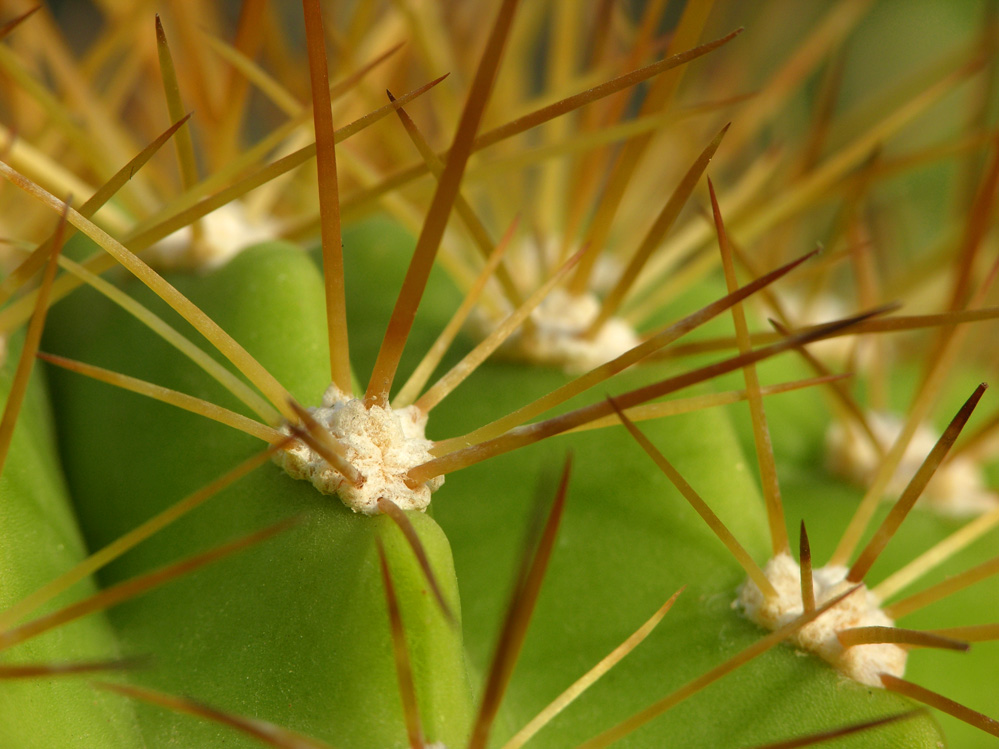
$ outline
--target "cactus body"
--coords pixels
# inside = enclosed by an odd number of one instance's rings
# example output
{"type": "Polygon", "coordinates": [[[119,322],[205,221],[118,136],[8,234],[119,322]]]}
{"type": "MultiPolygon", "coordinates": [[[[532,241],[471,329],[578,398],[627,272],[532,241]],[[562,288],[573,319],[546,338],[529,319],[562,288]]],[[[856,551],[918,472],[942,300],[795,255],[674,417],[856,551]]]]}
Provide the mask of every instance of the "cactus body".
{"type": "MultiPolygon", "coordinates": [[[[289,515],[304,515],[303,527],[124,606],[111,616],[129,650],[158,653],[158,668],[141,678],[166,691],[188,693],[236,713],[256,715],[343,746],[403,745],[404,738],[373,536],[389,537],[390,564],[397,578],[428,738],[459,746],[470,724],[470,690],[461,635],[451,631],[429,596],[421,572],[387,519],[353,515],[334,500],[266,465],[109,568],[104,581],[116,581],[289,515]]],[[[621,674],[592,690],[537,739],[556,747],[584,740],[715,665],[762,635],[730,606],[744,573],[663,478],[651,474],[624,430],[601,430],[518,451],[449,476],[433,507],[454,550],[472,675],[487,669],[536,484],[569,445],[580,461],[556,555],[497,732],[510,735],[682,585],[689,586],[656,638],[630,657],[621,674]]],[[[106,542],[216,476],[254,450],[252,438],[68,373],[56,381],[58,409],[67,428],[64,446],[86,531],[95,545],[106,542]],[[108,463],[124,466],[115,485],[107,486],[108,463]]],[[[636,747],[669,741],[679,733],[705,746],[777,738],[904,709],[903,699],[848,683],[829,669],[782,646],[724,681],[634,736],[636,747]],[[719,704],[739,707],[716,716],[719,704]]],[[[316,268],[299,250],[275,245],[253,248],[218,272],[175,281],[307,403],[321,392],[325,362],[316,268]]],[[[135,323],[92,294],[81,293],[54,309],[47,344],[55,351],[228,403],[224,394],[135,323]]],[[[762,507],[749,471],[723,413],[707,412],[668,419],[647,428],[754,554],[762,558],[767,550],[762,507]]],[[[565,375],[501,363],[484,367],[433,415],[430,431],[450,435],[488,420],[565,381],[565,375]]],[[[350,278],[357,279],[352,313],[377,326],[383,313],[363,285],[386,283],[385,261],[398,263],[407,250],[382,246],[386,232],[375,224],[348,236],[350,278]]],[[[213,741],[218,729],[151,708],[141,709],[148,740],[213,741]]],[[[429,516],[414,517],[450,598],[458,601],[447,542],[429,516]]],[[[919,719],[882,731],[879,740],[936,741],[932,723],[919,719]]],[[[614,384],[617,390],[650,380],[655,370],[643,369],[614,384]]]]}
{"type": "MultiPolygon", "coordinates": [[[[85,558],[85,552],[57,455],[51,414],[41,371],[33,373],[0,482],[0,582],[0,607],[6,609],[85,558]]],[[[87,745],[106,749],[140,746],[141,739],[132,708],[111,695],[96,692],[84,681],[74,676],[43,676],[34,678],[0,679],[0,744],[17,748],[87,745]]],[[[101,613],[65,625],[14,646],[3,654],[2,664],[38,665],[116,659],[121,654],[110,625],[101,613]]],[[[35,614],[47,613],[92,594],[98,588],[89,576],[35,614]]],[[[6,400],[23,338],[20,334],[8,342],[8,357],[0,376],[0,396],[6,400]]]]}

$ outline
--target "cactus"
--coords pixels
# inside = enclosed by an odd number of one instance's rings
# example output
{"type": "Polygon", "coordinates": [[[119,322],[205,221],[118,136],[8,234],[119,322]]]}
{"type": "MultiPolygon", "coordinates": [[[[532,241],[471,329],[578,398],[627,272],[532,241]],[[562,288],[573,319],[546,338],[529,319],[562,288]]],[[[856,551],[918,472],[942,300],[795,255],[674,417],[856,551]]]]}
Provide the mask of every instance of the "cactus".
{"type": "MultiPolygon", "coordinates": [[[[953,622],[931,609],[912,618],[927,629],[980,624],[980,629],[923,633],[894,629],[886,645],[856,622],[833,625],[824,660],[808,654],[807,634],[865,595],[847,585],[899,569],[965,523],[924,510],[873,508],[867,535],[884,519],[886,545],[839,541],[861,497],[824,467],[821,451],[831,411],[816,386],[837,387],[837,407],[856,405],[855,395],[803,352],[815,339],[902,326],[944,326],[923,377],[940,391],[962,335],[959,315],[990,320],[976,254],[993,221],[997,160],[973,171],[978,198],[971,201],[952,300],[938,303],[939,320],[875,310],[810,330],[766,334],[749,306],[794,284],[812,263],[830,279],[837,271],[826,259],[747,256],[740,243],[814,227],[778,228],[843,185],[852,188],[829,236],[848,235],[856,266],[863,267],[860,208],[881,173],[878,145],[973,71],[955,66],[825,159],[807,155],[821,146],[822,119],[810,127],[786,189],[770,200],[751,186],[753,129],[676,131],[696,145],[675,162],[645,130],[609,135],[628,102],[611,99],[593,120],[575,119],[583,146],[576,178],[610,174],[607,183],[576,186],[600,198],[547,258],[543,231],[567,231],[573,219],[525,214],[535,247],[514,227],[498,240],[511,196],[503,181],[476,183],[470,173],[474,139],[501,119],[486,104],[509,96],[511,112],[530,108],[503,73],[538,53],[515,24],[551,36],[550,51],[575,40],[558,36],[567,5],[490,4],[479,29],[460,14],[435,21],[432,7],[376,19],[358,7],[339,51],[359,67],[370,43],[381,53],[401,25],[424,51],[384,73],[395,95],[374,105],[359,92],[341,108],[359,118],[333,136],[320,3],[304,2],[318,169],[284,184],[302,205],[257,222],[319,249],[270,238],[205,266],[204,251],[216,240],[209,210],[249,189],[226,161],[239,157],[239,119],[220,110],[202,157],[219,170],[203,188],[185,109],[169,26],[156,21],[156,47],[172,126],[116,175],[80,165],[116,189],[169,140],[176,142],[185,194],[155,214],[142,190],[70,208],[26,177],[34,151],[9,149],[2,174],[65,218],[81,236],[46,243],[25,265],[66,267],[0,311],[7,330],[31,316],[28,340],[42,328],[59,454],[54,456],[40,383],[32,382],[3,476],[4,500],[24,512],[43,496],[52,507],[6,529],[5,549],[34,548],[53,525],[69,542],[44,539],[42,548],[73,551],[49,566],[14,551],[6,564],[24,573],[1,631],[31,613],[15,601],[83,557],[54,466],[61,461],[83,537],[91,550],[119,547],[85,584],[105,589],[110,611],[55,630],[62,642],[31,653],[54,672],[62,660],[116,673],[93,686],[69,675],[25,682],[32,712],[11,709],[3,723],[8,744],[30,746],[37,722],[52,727],[52,742],[113,746],[321,746],[520,746],[519,731],[541,714],[535,745],[752,746],[783,740],[817,743],[831,730],[842,746],[938,746],[946,733],[957,747],[995,740],[995,722],[974,710],[996,713],[991,641],[962,656],[968,640],[994,640],[994,579],[948,598],[953,622]],[[688,263],[676,275],[696,278],[673,300],[628,297],[654,283],[594,293],[643,305],[657,354],[587,389],[552,362],[586,371],[598,365],[545,356],[544,319],[535,314],[498,355],[467,369],[460,364],[510,311],[559,285],[585,293],[599,250],[629,243],[688,263]],[[792,585],[789,614],[760,614],[782,593],[775,571],[786,560],[797,585],[787,529],[803,517],[816,558],[853,567],[810,604],[792,585]],[[484,264],[500,283],[484,286],[476,332],[459,334],[442,360],[443,383],[418,399],[400,385],[449,321],[484,264]],[[642,229],[621,228],[606,197],[629,154],[665,164],[652,208],[637,194],[643,173],[628,183],[619,211],[642,229]],[[434,187],[385,199],[392,215],[353,219],[382,175],[412,161],[434,187]],[[622,660],[556,715],[544,707],[643,624],[622,660]],[[421,65],[468,47],[449,93],[423,90],[421,65]],[[911,645],[909,675],[847,665],[853,655],[880,648],[902,657],[911,645]],[[475,431],[558,388],[573,395],[489,432],[475,431]],[[711,172],[751,174],[718,201],[702,176],[717,151],[711,172]],[[971,705],[950,710],[977,727],[916,709],[922,700],[947,713],[947,704],[904,678],[971,705]],[[452,207],[481,247],[455,254],[462,241],[444,231],[452,207]],[[656,327],[680,319],[701,338],[686,351],[671,330],[656,327]],[[30,470],[23,435],[37,442],[47,468],[30,470]],[[715,225],[680,210],[702,197],[715,225]],[[125,268],[96,280],[107,251],[125,268]],[[752,419],[718,406],[749,400],[752,419]],[[152,657],[119,675],[122,655],[152,657]],[[199,268],[151,270],[141,258],[199,268]],[[167,233],[191,225],[171,255],[167,233]],[[627,138],[619,159],[600,139],[627,138]],[[428,145],[439,137],[451,144],[444,160],[428,145]],[[677,392],[659,414],[646,401],[677,392]],[[554,490],[567,447],[575,456],[554,490]],[[221,365],[253,384],[234,386],[221,365]],[[366,130],[375,105],[386,121],[366,130]],[[435,49],[432,31],[455,36],[435,49]],[[763,486],[747,459],[755,450],[763,486]],[[152,218],[132,225],[131,210],[152,218]]],[[[712,3],[690,2],[676,23],[664,63],[650,69],[657,18],[607,17],[609,47],[630,36],[634,58],[593,55],[593,70],[550,72],[551,98],[572,102],[576,78],[611,88],[630,67],[652,82],[637,123],[661,129],[681,83],[707,71],[735,34],[704,43],[712,3]]],[[[247,2],[234,47],[209,43],[256,86],[270,85],[251,61],[272,9],[247,2]]],[[[980,387],[965,406],[951,405],[929,458],[896,507],[916,499],[983,394],[980,387]]],[[[845,3],[815,24],[819,59],[838,47],[867,4],[845,3]]],[[[979,542],[932,572],[988,577],[996,564],[979,542]]],[[[776,83],[742,114],[764,120],[783,94],[776,83]]],[[[860,270],[859,307],[884,302],[860,270]]],[[[234,73],[221,84],[235,102],[246,96],[245,81],[234,73]]],[[[791,57],[784,75],[808,75],[818,62],[791,57]]],[[[270,89],[289,109],[296,105],[291,79],[270,89]]],[[[543,144],[553,147],[570,131],[552,119],[543,144]]],[[[874,501],[895,472],[884,467],[872,480],[874,501]]],[[[794,557],[810,570],[805,529],[794,557]]],[[[52,162],[34,180],[60,185],[52,162]]],[[[24,241],[34,240],[31,209],[24,207],[24,241]]],[[[251,182],[264,152],[242,165],[251,182]]],[[[514,141],[507,155],[522,159],[528,142],[514,141]]],[[[2,680],[6,706],[22,693],[2,680]]],[[[545,177],[566,189],[568,169],[545,177]]],[[[586,344],[589,321],[568,336],[586,344]]],[[[102,147],[119,133],[88,133],[102,147]]],[[[784,321],[797,328],[805,313],[787,312],[784,321]]],[[[994,509],[972,525],[987,533],[994,509]]],[[[4,28],[19,35],[37,18],[4,28]]],[[[282,163],[307,162],[308,147],[282,163]]],[[[885,465],[892,448],[873,446],[885,465]]],[[[930,411],[925,396],[909,412],[930,411]]]]}

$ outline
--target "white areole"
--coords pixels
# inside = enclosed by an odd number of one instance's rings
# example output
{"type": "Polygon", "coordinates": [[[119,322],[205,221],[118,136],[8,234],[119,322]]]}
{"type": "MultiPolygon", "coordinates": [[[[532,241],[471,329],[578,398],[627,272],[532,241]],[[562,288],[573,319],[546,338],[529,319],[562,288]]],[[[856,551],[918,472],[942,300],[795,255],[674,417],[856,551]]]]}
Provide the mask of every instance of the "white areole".
{"type": "Polygon", "coordinates": [[[309,409],[312,415],[344,449],[346,460],[364,477],[359,487],[354,486],[328,464],[320,455],[304,444],[298,443],[277,455],[275,460],[292,478],[308,480],[320,491],[326,494],[337,494],[346,506],[356,512],[371,515],[379,513],[378,500],[385,497],[404,510],[426,510],[432,495],[444,482],[443,476],[433,478],[412,488],[407,482],[406,475],[409,470],[432,459],[430,452],[433,442],[425,438],[426,414],[414,406],[398,409],[374,405],[366,409],[362,399],[353,398],[332,385],[325,391],[322,407],[309,409]]]}

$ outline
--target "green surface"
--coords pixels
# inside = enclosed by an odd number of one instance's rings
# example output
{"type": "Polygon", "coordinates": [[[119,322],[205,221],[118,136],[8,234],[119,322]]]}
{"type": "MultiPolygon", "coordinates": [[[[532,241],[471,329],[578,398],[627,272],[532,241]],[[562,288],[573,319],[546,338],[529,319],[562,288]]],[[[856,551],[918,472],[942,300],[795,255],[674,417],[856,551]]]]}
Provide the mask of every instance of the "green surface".
{"type": "MultiPolygon", "coordinates": [[[[39,370],[33,373],[0,482],[0,609],[5,609],[84,559],[86,552],[72,512],[66,487],[56,455],[51,413],[39,370]]],[[[120,697],[93,689],[88,682],[92,675],[0,679],[0,746],[45,749],[52,747],[80,747],[109,748],[142,746],[132,707],[120,697]]],[[[59,627],[5,651],[0,659],[3,664],[49,664],[116,659],[121,653],[108,622],[101,612],[59,627]]],[[[89,576],[33,614],[38,617],[93,594],[97,588],[89,576]]],[[[21,349],[21,334],[8,342],[7,360],[0,372],[0,398],[6,402],[21,349]]],[[[115,680],[120,677],[101,672],[96,678],[115,680]]]]}
{"type": "MultiPolygon", "coordinates": [[[[491,656],[526,526],[538,496],[549,497],[568,448],[576,461],[565,516],[534,619],[495,732],[497,740],[509,735],[629,634],[678,588],[688,586],[657,632],[613,672],[539,735],[537,746],[570,746],[603,731],[754,642],[763,634],[730,607],[744,573],[621,428],[557,438],[450,475],[433,502],[433,517],[414,516],[452,599],[461,594],[464,641],[444,625],[406,548],[396,548],[391,561],[403,585],[407,634],[419,674],[421,707],[430,735],[460,746],[471,716],[470,692],[478,690],[491,656]]],[[[230,710],[265,718],[344,746],[405,745],[373,539],[388,521],[359,517],[268,465],[110,567],[105,579],[115,581],[294,514],[304,522],[282,536],[120,608],[112,617],[130,651],[157,653],[157,668],[142,678],[162,689],[190,694],[230,710]]],[[[253,439],[65,372],[55,378],[68,470],[78,492],[83,525],[91,544],[108,541],[253,453],[253,439]]],[[[905,699],[847,681],[824,664],[781,645],[629,737],[625,746],[749,746],[909,709],[905,699]]],[[[177,283],[264,363],[304,404],[317,402],[327,378],[320,280],[307,255],[274,244],[248,252],[218,273],[177,283]]],[[[761,563],[769,550],[756,480],[724,412],[710,411],[642,426],[761,563]]],[[[55,309],[46,347],[175,387],[235,407],[231,399],[138,325],[92,295],[78,294],[55,309]]],[[[353,363],[364,381],[412,243],[379,221],[346,235],[353,363]]],[[[455,436],[562,383],[558,373],[500,363],[482,367],[431,415],[429,437],[455,436]]],[[[140,708],[144,728],[151,744],[211,745],[231,733],[157,708],[140,708]]],[[[937,746],[934,721],[921,718],[839,743],[841,747],[937,746]]],[[[435,275],[409,357],[419,354],[453,305],[454,291],[435,275]]],[[[676,372],[671,366],[640,370],[606,384],[590,401],[676,372]]]]}
{"type": "MultiPolygon", "coordinates": [[[[292,516],[301,519],[299,526],[260,546],[187,577],[117,610],[112,619],[129,651],[156,654],[156,669],[142,676],[142,682],[170,692],[190,695],[227,710],[266,719],[342,746],[404,746],[405,738],[374,540],[383,537],[399,593],[428,737],[451,743],[465,734],[470,717],[470,689],[464,673],[460,635],[444,620],[410,551],[388,519],[354,515],[337,502],[267,464],[187,517],[139,547],[107,570],[103,581],[114,582],[292,516]]],[[[171,408],[64,373],[56,378],[57,399],[68,435],[63,444],[88,539],[96,545],[112,539],[222,473],[260,448],[253,439],[171,408]]],[[[321,309],[321,280],[311,260],[294,248],[274,246],[247,253],[212,277],[189,281],[187,291],[307,404],[316,401],[325,384],[316,362],[326,363],[321,324],[311,318],[321,309]]],[[[48,347],[216,400],[225,400],[217,388],[134,322],[92,295],[80,294],[53,311],[48,347]],[[82,321],[93,328],[83,332],[71,324],[82,321]]],[[[236,745],[230,730],[147,706],[139,712],[150,745],[236,745]]],[[[412,517],[453,608],[459,608],[447,542],[429,516],[412,517]]]]}

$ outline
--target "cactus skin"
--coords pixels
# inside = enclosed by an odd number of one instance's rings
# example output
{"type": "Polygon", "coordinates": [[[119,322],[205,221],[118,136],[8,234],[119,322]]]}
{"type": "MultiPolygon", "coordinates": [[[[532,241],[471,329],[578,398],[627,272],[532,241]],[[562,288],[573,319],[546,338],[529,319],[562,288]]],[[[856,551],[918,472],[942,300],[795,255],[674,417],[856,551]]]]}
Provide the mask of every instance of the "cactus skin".
{"type": "MultiPolygon", "coordinates": [[[[623,430],[602,430],[520,451],[451,475],[432,506],[454,550],[464,605],[464,632],[472,675],[487,668],[537,475],[545,475],[570,443],[579,462],[560,542],[497,733],[508,736],[619,641],[681,585],[689,586],[658,635],[622,665],[623,672],[593,690],[538,738],[539,745],[561,746],[588,738],[755,641],[761,633],[729,608],[743,572],[661,477],[654,475],[623,430]]],[[[404,735],[372,538],[387,528],[387,519],[359,517],[268,464],[108,569],[105,584],[290,515],[304,515],[303,527],[134,602],[111,614],[128,650],[158,653],[157,669],[138,677],[163,690],[189,694],[237,713],[256,715],[343,746],[403,746],[404,735]]],[[[66,457],[88,539],[101,544],[221,473],[257,448],[247,436],[62,372],[54,383],[66,457]],[[108,465],[125,466],[117,483],[108,486],[108,465]]],[[[681,735],[706,747],[778,738],[906,709],[908,702],[885,692],[854,686],[818,663],[780,647],[637,734],[627,745],[661,745],[681,735]]],[[[221,270],[201,278],[172,279],[307,403],[319,400],[326,363],[318,272],[302,252],[275,244],[251,249],[221,270]]],[[[470,723],[471,690],[460,636],[449,631],[393,527],[388,548],[404,612],[428,737],[460,746],[470,723]]],[[[193,368],[94,294],[79,292],[53,309],[46,345],[50,350],[230,403],[193,368]]],[[[709,411],[648,426],[652,438],[670,447],[677,464],[760,559],[766,547],[762,505],[724,415],[709,411]]],[[[501,413],[565,379],[562,375],[503,363],[484,367],[432,416],[431,429],[451,434],[501,413]]],[[[377,289],[393,282],[379,269],[397,267],[409,248],[383,244],[391,232],[376,223],[347,236],[352,315],[380,326],[377,289]]],[[[217,728],[150,708],[139,708],[149,743],[170,739],[210,744],[224,736],[217,728]]],[[[923,718],[889,727],[852,745],[934,745],[939,738],[931,720],[923,718]]],[[[414,516],[452,600],[458,601],[447,542],[429,516],[414,516]]],[[[633,384],[652,380],[652,370],[640,370],[624,379],[633,384]]],[[[433,287],[428,316],[444,306],[433,287]]],[[[364,346],[358,345],[358,368],[364,372],[364,346]]]]}
{"type": "MultiPolygon", "coordinates": [[[[85,551],[57,456],[53,423],[41,369],[35,367],[13,437],[0,485],[0,610],[7,608],[85,558],[85,551]]],[[[102,749],[142,746],[133,708],[110,694],[97,693],[80,677],[60,677],[0,680],[0,745],[27,749],[81,745],[102,749]]],[[[113,659],[121,655],[112,630],[104,615],[97,614],[68,624],[13,647],[2,655],[2,664],[37,664],[113,659]]],[[[8,341],[7,361],[0,372],[0,398],[6,403],[23,338],[19,333],[8,341]]],[[[89,577],[40,610],[44,614],[94,593],[98,587],[89,577]]]]}
{"type": "MultiPolygon", "coordinates": [[[[266,465],[109,568],[103,578],[107,584],[294,514],[302,524],[275,540],[121,608],[112,617],[127,649],[158,654],[157,669],[148,675],[150,685],[174,693],[190,693],[230,711],[261,716],[292,729],[342,744],[392,746],[405,738],[374,538],[382,537],[396,584],[414,662],[425,669],[417,691],[429,739],[458,744],[471,719],[471,686],[465,675],[461,636],[444,620],[408,547],[387,517],[369,518],[352,514],[337,501],[285,476],[276,466],[266,465]]],[[[56,385],[58,408],[74,430],[63,446],[80,491],[79,507],[91,543],[104,543],[218,475],[259,448],[252,438],[142,399],[119,400],[119,392],[69,376],[56,385]],[[108,487],[104,473],[108,456],[128,466],[117,486],[108,487]]],[[[324,387],[314,376],[316,359],[326,362],[321,329],[309,325],[322,318],[321,277],[308,257],[293,247],[273,245],[247,252],[211,278],[187,281],[193,297],[245,344],[305,402],[312,402],[324,387]]],[[[149,342],[147,333],[89,294],[81,294],[55,309],[47,346],[182,388],[202,378],[177,364],[175,352],[149,342]],[[85,311],[90,333],[67,326],[85,311]]],[[[150,745],[177,739],[186,745],[210,745],[226,736],[218,727],[146,708],[141,715],[150,745]]],[[[453,609],[460,610],[447,542],[429,516],[412,518],[453,609]]]]}

